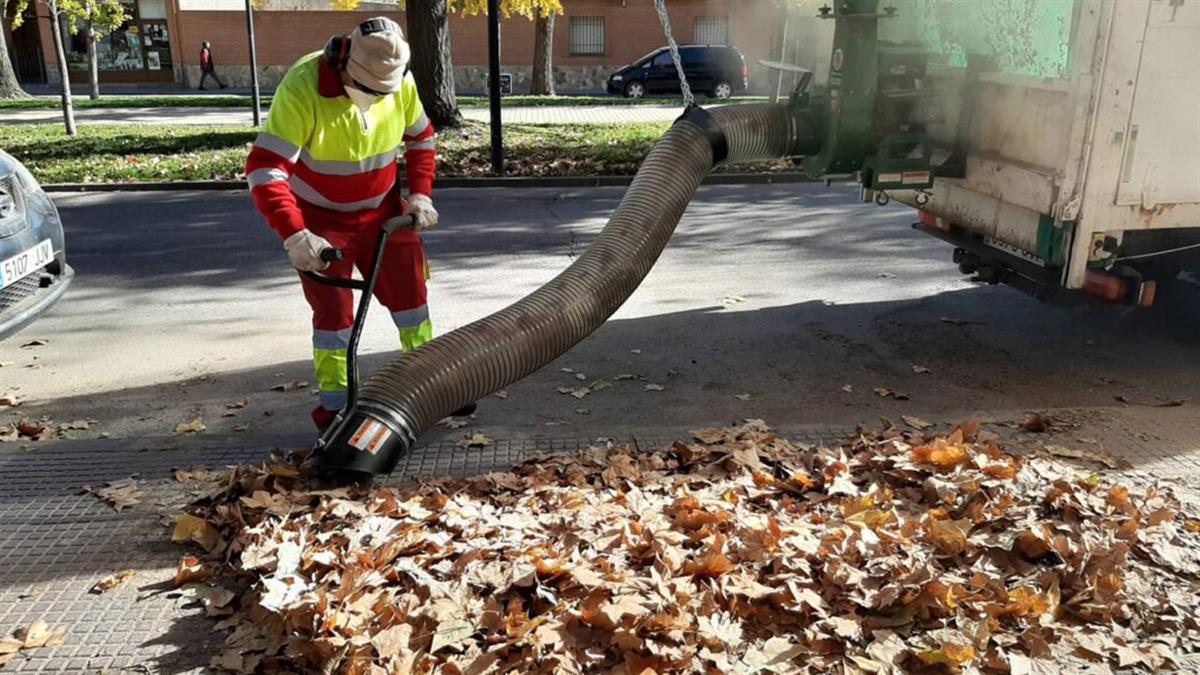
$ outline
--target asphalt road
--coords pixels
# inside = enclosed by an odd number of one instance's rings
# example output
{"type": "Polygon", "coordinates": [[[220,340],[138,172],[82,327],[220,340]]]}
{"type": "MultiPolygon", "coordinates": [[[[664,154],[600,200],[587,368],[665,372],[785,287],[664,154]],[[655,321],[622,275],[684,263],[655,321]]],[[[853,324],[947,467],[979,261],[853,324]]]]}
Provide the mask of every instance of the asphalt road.
{"type": "MultiPolygon", "coordinates": [[[[975,286],[959,276],[945,244],[910,230],[911,210],[860,204],[849,186],[786,185],[703,187],[661,260],[635,295],[602,329],[543,370],[508,389],[506,398],[488,397],[468,429],[436,429],[432,438],[478,431],[494,437],[620,435],[636,429],[658,434],[755,416],[780,427],[842,427],[908,415],[949,422],[975,415],[1018,418],[1024,410],[1053,409],[1116,419],[1196,396],[1200,379],[1200,352],[1195,327],[1181,324],[1182,310],[1141,313],[1106,307],[1048,307],[1006,287],[975,286]],[[556,389],[586,385],[599,378],[614,385],[578,400],[556,389]],[[872,391],[881,387],[908,394],[908,399],[882,398],[872,391]]],[[[72,438],[172,439],[177,424],[201,418],[211,438],[229,433],[288,445],[309,438],[310,387],[279,393],[272,386],[311,379],[308,311],[278,240],[254,212],[246,192],[71,194],[56,197],[66,224],[69,262],[79,271],[74,285],[56,308],[0,348],[0,388],[26,399],[21,407],[0,412],[0,421],[20,416],[94,420],[87,429],[67,432],[72,438]],[[45,346],[21,347],[38,338],[45,346]]],[[[425,238],[433,267],[430,302],[437,331],[445,332],[501,308],[553,277],[589,244],[623,192],[621,188],[571,190],[447,189],[436,195],[444,224],[425,238]]],[[[363,344],[368,372],[395,355],[396,336],[384,312],[375,309],[363,344]]],[[[1178,410],[1195,419],[1193,401],[1178,410]]]]}

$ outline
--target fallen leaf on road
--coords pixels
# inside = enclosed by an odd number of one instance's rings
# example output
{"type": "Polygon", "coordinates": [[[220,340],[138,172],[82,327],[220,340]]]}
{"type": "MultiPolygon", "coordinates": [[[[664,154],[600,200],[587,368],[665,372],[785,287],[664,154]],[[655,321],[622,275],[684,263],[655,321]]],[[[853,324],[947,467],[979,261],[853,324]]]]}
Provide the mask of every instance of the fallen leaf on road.
{"type": "Polygon", "coordinates": [[[586,374],[582,373],[575,373],[574,378],[581,381],[585,381],[588,379],[586,374]]]}
{"type": "Polygon", "coordinates": [[[176,434],[200,433],[206,431],[206,425],[198,418],[190,422],[182,423],[178,424],[175,430],[176,434]]]}
{"type": "Polygon", "coordinates": [[[574,369],[567,367],[563,367],[558,370],[561,372],[570,374],[575,372],[574,369]]]}
{"type": "Polygon", "coordinates": [[[207,467],[200,464],[189,469],[179,469],[174,472],[174,476],[177,482],[204,481],[214,478],[214,473],[207,467]]]}
{"type": "Polygon", "coordinates": [[[242,399],[227,403],[225,407],[228,409],[240,409],[244,408],[248,405],[249,401],[246,399],[242,399]]]}
{"type": "Polygon", "coordinates": [[[107,503],[119,512],[127,508],[140,504],[140,491],[136,482],[131,479],[95,487],[85,484],[81,489],[82,494],[92,494],[107,503]]]}
{"type": "Polygon", "coordinates": [[[0,394],[0,408],[11,407],[15,407],[20,405],[20,400],[17,394],[11,393],[0,394]]]}
{"type": "Polygon", "coordinates": [[[451,417],[447,417],[439,421],[438,424],[453,429],[462,428],[468,426],[469,422],[468,420],[451,417]]]}
{"type": "Polygon", "coordinates": [[[575,410],[576,414],[581,415],[590,415],[591,410],[586,408],[576,408],[575,410]]]}
{"type": "Polygon", "coordinates": [[[201,562],[196,556],[184,556],[178,563],[176,574],[173,578],[173,583],[177,587],[187,584],[206,580],[212,577],[217,570],[212,564],[201,562]]]}
{"type": "Polygon", "coordinates": [[[631,348],[630,353],[635,355],[639,355],[643,353],[641,349],[632,349],[631,348]]]}
{"type": "Polygon", "coordinates": [[[933,426],[932,424],[918,417],[906,415],[902,415],[901,418],[906,425],[918,430],[924,430],[933,426]]]}
{"type": "Polygon", "coordinates": [[[918,374],[929,374],[932,372],[929,368],[920,365],[912,364],[911,367],[913,373],[918,374]]]}
{"type": "Polygon", "coordinates": [[[13,635],[13,639],[21,644],[21,649],[29,649],[57,645],[61,644],[67,631],[66,627],[51,628],[43,619],[38,619],[29,626],[18,630],[13,635]]]}
{"type": "Polygon", "coordinates": [[[644,390],[649,391],[662,391],[666,388],[660,384],[648,384],[644,386],[644,390]]]}
{"type": "Polygon", "coordinates": [[[976,320],[962,319],[944,316],[939,318],[940,322],[956,326],[979,325],[986,325],[986,322],[976,320]]]}
{"type": "Polygon", "coordinates": [[[741,296],[731,295],[732,296],[727,296],[722,299],[722,303],[726,306],[746,302],[746,298],[741,296]]]}
{"type": "Polygon", "coordinates": [[[212,551],[220,541],[220,532],[206,520],[189,514],[179,514],[173,517],[175,524],[172,541],[177,543],[188,542],[193,542],[198,544],[207,551],[212,551]]]}
{"type": "Polygon", "coordinates": [[[1042,447],[1048,454],[1058,457],[1087,460],[1101,464],[1111,469],[1127,469],[1134,468],[1132,464],[1125,460],[1114,457],[1108,453],[1074,449],[1058,445],[1051,445],[1047,444],[1042,447]]]}
{"type": "Polygon", "coordinates": [[[48,418],[44,418],[38,421],[32,421],[28,419],[23,419],[16,423],[16,430],[20,436],[36,441],[53,440],[58,438],[57,430],[52,426],[53,422],[48,418]]]}
{"type": "Polygon", "coordinates": [[[588,387],[573,388],[569,387],[558,387],[557,389],[558,393],[571,396],[577,399],[582,399],[592,393],[592,390],[588,387]]]}
{"type": "Polygon", "coordinates": [[[616,375],[613,379],[616,381],[625,381],[637,379],[637,375],[626,373],[616,375]]]}
{"type": "Polygon", "coordinates": [[[480,447],[494,446],[494,440],[482,434],[476,433],[472,437],[462,439],[457,442],[457,446],[461,448],[480,447]]]}
{"type": "Polygon", "coordinates": [[[841,388],[842,391],[848,393],[853,393],[854,390],[852,385],[848,384],[844,384],[841,388]]]}
{"type": "Polygon", "coordinates": [[[494,396],[500,399],[507,399],[509,395],[507,390],[501,390],[494,393],[494,396]]]}
{"type": "Polygon", "coordinates": [[[1034,433],[1045,433],[1050,431],[1054,425],[1054,421],[1047,415],[1039,413],[1034,413],[1027,416],[1020,426],[1023,431],[1034,433]]]}
{"type": "Polygon", "coordinates": [[[0,442],[11,442],[19,440],[21,437],[17,425],[14,423],[11,423],[0,426],[0,442]]]}
{"type": "Polygon", "coordinates": [[[271,387],[271,391],[289,392],[305,389],[310,384],[305,381],[291,381],[293,382],[284,383],[271,387]]]}
{"type": "Polygon", "coordinates": [[[57,427],[59,431],[81,430],[86,430],[90,428],[90,423],[88,420],[80,419],[70,422],[61,424],[57,427]]]}
{"type": "Polygon", "coordinates": [[[741,401],[747,401],[751,399],[751,394],[747,393],[740,394],[734,394],[734,398],[741,401]]]}
{"type": "Polygon", "coordinates": [[[121,585],[127,580],[135,575],[134,570],[125,570],[106,577],[95,583],[89,591],[95,594],[101,594],[109,591],[121,585]]]}
{"type": "Polygon", "coordinates": [[[47,345],[48,341],[41,339],[36,339],[21,345],[20,344],[21,348],[29,348],[43,346],[47,345]]]}
{"type": "Polygon", "coordinates": [[[893,398],[897,400],[909,400],[908,394],[882,387],[873,388],[873,392],[878,396],[882,398],[893,398]]]}

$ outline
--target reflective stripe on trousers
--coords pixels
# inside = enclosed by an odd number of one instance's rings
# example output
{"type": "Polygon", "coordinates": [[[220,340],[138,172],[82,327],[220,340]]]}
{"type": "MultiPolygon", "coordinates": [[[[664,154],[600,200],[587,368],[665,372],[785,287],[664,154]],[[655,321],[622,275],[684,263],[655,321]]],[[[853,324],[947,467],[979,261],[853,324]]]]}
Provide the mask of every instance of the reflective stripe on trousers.
{"type": "Polygon", "coordinates": [[[321,406],[330,410],[341,410],[347,402],[347,346],[351,329],[336,330],[313,330],[313,351],[314,373],[318,386],[321,406]]]}
{"type": "Polygon", "coordinates": [[[418,308],[393,312],[392,318],[399,331],[402,350],[406,352],[416,349],[432,339],[432,324],[429,318],[428,306],[424,305],[418,308]]]}
{"type": "MultiPolygon", "coordinates": [[[[347,403],[347,346],[351,328],[337,331],[317,330],[313,333],[314,373],[318,386],[321,407],[330,410],[341,410],[347,403]]],[[[433,339],[432,323],[429,318],[427,305],[411,310],[405,310],[392,313],[393,320],[399,331],[401,350],[405,352],[412,351],[433,339]]]]}

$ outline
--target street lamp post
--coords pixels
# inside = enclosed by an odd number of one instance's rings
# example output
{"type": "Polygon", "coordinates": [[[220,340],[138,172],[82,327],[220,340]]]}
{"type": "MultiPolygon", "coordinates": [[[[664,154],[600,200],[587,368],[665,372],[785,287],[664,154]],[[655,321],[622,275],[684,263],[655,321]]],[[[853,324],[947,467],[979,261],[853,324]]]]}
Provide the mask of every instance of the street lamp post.
{"type": "Polygon", "coordinates": [[[491,147],[491,159],[493,174],[502,175],[504,171],[502,126],[501,119],[500,72],[500,0],[488,0],[489,93],[490,103],[491,147]]]}
{"type": "Polygon", "coordinates": [[[256,127],[260,125],[261,119],[260,93],[258,80],[254,24],[253,15],[252,0],[245,0],[249,49],[250,77],[253,112],[253,123],[256,127]]]}

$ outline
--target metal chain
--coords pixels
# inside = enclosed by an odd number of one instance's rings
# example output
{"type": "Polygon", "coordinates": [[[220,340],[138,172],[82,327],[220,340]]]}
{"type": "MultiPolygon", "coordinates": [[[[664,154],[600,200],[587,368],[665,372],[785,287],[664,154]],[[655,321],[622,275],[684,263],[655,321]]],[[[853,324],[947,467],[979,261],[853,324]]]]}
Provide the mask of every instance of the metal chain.
{"type": "Polygon", "coordinates": [[[665,0],[655,0],[655,6],[668,43],[679,81],[685,106],[691,107],[694,103],[694,98],[687,80],[681,60],[679,49],[676,41],[673,36],[669,17],[665,5],[665,0]]]}

